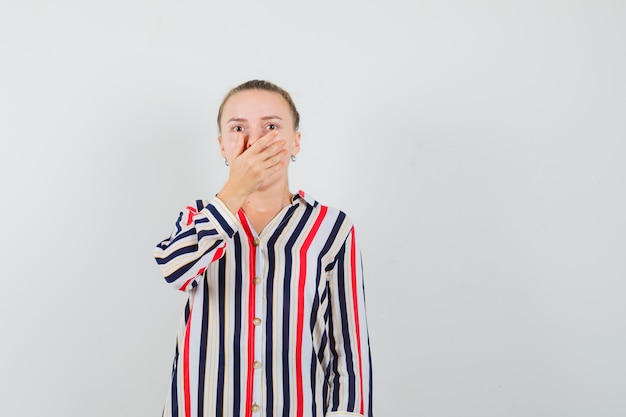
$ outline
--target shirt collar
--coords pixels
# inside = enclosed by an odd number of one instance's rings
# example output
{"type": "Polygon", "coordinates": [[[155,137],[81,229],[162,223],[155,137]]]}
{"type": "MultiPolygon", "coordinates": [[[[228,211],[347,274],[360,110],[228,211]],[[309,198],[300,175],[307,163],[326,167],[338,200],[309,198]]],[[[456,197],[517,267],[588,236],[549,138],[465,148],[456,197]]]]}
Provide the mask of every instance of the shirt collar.
{"type": "Polygon", "coordinates": [[[299,199],[301,199],[309,205],[313,207],[317,207],[318,203],[313,197],[308,194],[306,194],[303,190],[299,190],[298,193],[293,196],[292,201],[294,203],[299,199]]]}

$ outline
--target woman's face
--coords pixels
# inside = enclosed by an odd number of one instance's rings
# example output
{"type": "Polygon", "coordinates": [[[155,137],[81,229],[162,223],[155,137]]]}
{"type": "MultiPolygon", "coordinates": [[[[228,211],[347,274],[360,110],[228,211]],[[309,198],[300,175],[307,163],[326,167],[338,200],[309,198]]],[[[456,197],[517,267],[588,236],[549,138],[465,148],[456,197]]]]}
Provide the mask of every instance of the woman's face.
{"type": "Polygon", "coordinates": [[[243,135],[244,145],[244,151],[259,139],[274,130],[278,130],[278,135],[275,140],[285,139],[287,151],[284,156],[286,169],[279,171],[286,175],[290,157],[297,154],[300,149],[300,133],[295,130],[292,113],[287,102],[280,94],[263,90],[247,90],[236,93],[229,98],[224,105],[220,122],[221,134],[219,140],[222,156],[229,161],[236,159],[236,146],[238,137],[243,135]]]}

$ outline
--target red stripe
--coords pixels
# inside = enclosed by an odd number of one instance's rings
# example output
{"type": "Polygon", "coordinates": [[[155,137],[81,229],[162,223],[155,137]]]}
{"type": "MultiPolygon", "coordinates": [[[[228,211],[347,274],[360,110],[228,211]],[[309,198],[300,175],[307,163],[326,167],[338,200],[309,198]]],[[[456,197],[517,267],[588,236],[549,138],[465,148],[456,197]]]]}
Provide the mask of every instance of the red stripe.
{"type": "Polygon", "coordinates": [[[195,276],[187,280],[179,289],[181,291],[185,291],[185,290],[189,283],[199,276],[200,276],[206,271],[206,267],[203,267],[197,272],[195,276]]]}
{"type": "Polygon", "coordinates": [[[359,413],[363,414],[364,405],[363,390],[362,360],[361,349],[361,341],[358,308],[357,268],[356,261],[356,245],[354,227],[351,230],[351,240],[352,242],[350,256],[350,262],[352,278],[352,293],[354,310],[355,324],[356,328],[357,350],[359,370],[360,403],[360,409],[359,413]]]}
{"type": "Polygon", "coordinates": [[[181,291],[185,291],[186,288],[190,282],[196,278],[195,276],[186,281],[179,289],[181,291]]]}
{"type": "Polygon", "coordinates": [[[211,262],[215,262],[217,260],[221,258],[224,252],[225,246],[226,248],[226,243],[223,243],[216,251],[211,262]]]}
{"type": "Polygon", "coordinates": [[[246,389],[246,400],[245,404],[246,408],[245,417],[251,417],[252,413],[251,409],[252,399],[254,368],[253,369],[255,341],[255,327],[253,323],[255,316],[255,308],[256,288],[254,284],[254,280],[256,273],[256,248],[253,244],[254,236],[243,211],[239,209],[238,216],[247,235],[250,255],[249,261],[250,263],[250,275],[249,280],[250,284],[248,308],[248,326],[248,363],[246,389]]]}
{"type": "Polygon", "coordinates": [[[189,210],[187,221],[187,226],[191,225],[192,221],[193,223],[193,218],[198,214],[197,209],[191,206],[188,206],[185,208],[189,210]]]}
{"type": "Polygon", "coordinates": [[[303,387],[302,362],[302,339],[304,320],[304,298],[306,278],[306,258],[307,252],[327,212],[327,206],[321,206],[319,214],[311,230],[307,236],[300,250],[300,267],[298,279],[298,304],[296,338],[296,391],[297,395],[296,414],[297,417],[302,417],[304,408],[303,387]]]}
{"type": "Polygon", "coordinates": [[[190,310],[187,323],[185,333],[184,347],[183,354],[183,373],[184,385],[183,389],[184,393],[184,399],[185,417],[190,417],[191,415],[190,383],[189,368],[189,341],[191,332],[190,328],[192,316],[192,308],[190,310]]]}

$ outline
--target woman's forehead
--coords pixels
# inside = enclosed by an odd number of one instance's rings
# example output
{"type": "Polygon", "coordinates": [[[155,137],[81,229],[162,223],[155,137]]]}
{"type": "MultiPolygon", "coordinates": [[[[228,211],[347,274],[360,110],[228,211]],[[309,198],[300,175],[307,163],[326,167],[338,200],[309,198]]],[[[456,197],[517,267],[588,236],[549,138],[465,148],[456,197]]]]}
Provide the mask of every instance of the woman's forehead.
{"type": "Polygon", "coordinates": [[[281,119],[285,120],[287,118],[291,119],[290,109],[286,100],[278,93],[262,90],[247,90],[236,93],[229,97],[224,106],[223,113],[223,120],[228,120],[232,118],[256,118],[266,118],[269,116],[277,116],[281,119]]]}

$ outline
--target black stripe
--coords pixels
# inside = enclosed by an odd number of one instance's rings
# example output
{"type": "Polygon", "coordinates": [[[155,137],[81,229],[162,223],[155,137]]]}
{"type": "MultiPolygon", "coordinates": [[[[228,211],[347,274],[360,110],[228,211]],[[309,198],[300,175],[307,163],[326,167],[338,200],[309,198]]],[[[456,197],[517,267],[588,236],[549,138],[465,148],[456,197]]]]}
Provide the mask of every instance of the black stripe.
{"type": "Polygon", "coordinates": [[[206,208],[214,217],[222,228],[227,234],[227,235],[232,237],[235,232],[226,220],[212,204],[209,204],[206,208]]]}
{"type": "Polygon", "coordinates": [[[328,340],[328,336],[327,332],[324,332],[320,340],[320,346],[317,358],[319,363],[322,363],[324,356],[324,352],[327,346],[328,340]]]}
{"type": "Polygon", "coordinates": [[[175,237],[167,242],[167,245],[164,245],[164,249],[165,249],[180,240],[183,239],[187,238],[196,234],[196,229],[194,228],[190,228],[192,229],[189,229],[184,232],[176,234],[175,237]]]}
{"type": "Polygon", "coordinates": [[[188,299],[185,306],[184,313],[184,320],[185,328],[186,328],[189,318],[191,309],[190,308],[190,300],[188,299]]]}
{"type": "Polygon", "coordinates": [[[209,229],[211,230],[202,230],[197,232],[198,240],[199,241],[206,237],[218,235],[218,234],[217,230],[213,229],[209,229]]]}
{"type": "Polygon", "coordinates": [[[178,343],[177,341],[175,350],[175,354],[172,371],[171,387],[170,400],[169,402],[171,407],[171,413],[172,417],[178,417],[178,404],[177,381],[177,370],[179,354],[178,343]]]}
{"type": "MultiPolygon", "coordinates": [[[[372,362],[371,347],[369,339],[369,332],[367,338],[368,351],[369,373],[369,384],[368,407],[368,416],[373,417],[373,367],[372,362]]],[[[365,296],[362,299],[364,311],[366,311],[365,296]]],[[[362,284],[363,295],[365,293],[365,285],[363,279],[362,284]]],[[[360,267],[363,272],[363,261],[361,257],[360,267]]]]}
{"type": "Polygon", "coordinates": [[[203,417],[204,413],[204,391],[206,367],[207,345],[207,340],[209,300],[208,281],[207,271],[205,271],[203,281],[202,279],[203,291],[202,314],[202,323],[200,339],[198,378],[198,393],[197,391],[198,399],[197,398],[198,405],[197,412],[199,417],[203,417]]]}
{"type": "Polygon", "coordinates": [[[165,264],[169,262],[179,256],[189,253],[193,253],[198,251],[198,244],[191,244],[193,245],[186,246],[176,250],[169,255],[164,257],[155,258],[158,265],[165,264]]]}
{"type": "MultiPolygon", "coordinates": [[[[312,383],[311,386],[315,388],[315,378],[318,364],[314,350],[313,350],[311,354],[311,361],[310,359],[311,365],[310,374],[312,383]]],[[[312,389],[313,396],[312,397],[312,412],[311,416],[317,416],[317,403],[315,395],[315,389],[312,389]]]]}
{"type": "Polygon", "coordinates": [[[219,323],[219,337],[218,348],[219,352],[218,359],[217,387],[216,398],[216,416],[222,416],[224,412],[224,404],[225,388],[224,384],[225,374],[225,365],[224,360],[226,347],[225,336],[225,323],[223,316],[225,309],[225,288],[226,284],[225,263],[225,257],[222,257],[218,262],[217,292],[218,296],[218,314],[220,318],[219,323]]]}
{"type": "MultiPolygon", "coordinates": [[[[177,339],[175,355],[174,366],[172,374],[172,386],[170,402],[172,409],[172,417],[178,417],[178,404],[179,402],[177,386],[177,372],[179,353],[178,341],[177,339]]],[[[186,329],[190,314],[190,302],[188,298],[185,306],[184,313],[184,324],[186,329]]]]}
{"type": "Polygon", "coordinates": [[[176,223],[175,222],[177,232],[175,233],[180,233],[182,229],[181,227],[181,223],[183,215],[183,212],[180,212],[177,220],[176,223]]]}
{"type": "MultiPolygon", "coordinates": [[[[323,304],[328,296],[328,286],[326,286],[320,297],[320,303],[323,304]]],[[[325,315],[325,319],[327,319],[328,312],[326,311],[325,315]]]]}
{"type": "MultiPolygon", "coordinates": [[[[339,406],[340,381],[339,380],[339,356],[337,352],[335,338],[334,323],[332,319],[329,319],[328,323],[329,341],[329,346],[332,358],[329,366],[331,369],[327,373],[327,379],[329,379],[329,384],[333,384],[332,400],[327,411],[337,411],[339,406]],[[331,372],[333,377],[330,382],[331,372]]],[[[331,306],[334,301],[331,296],[329,298],[329,310],[333,310],[331,306]]],[[[332,315],[328,316],[332,318],[332,315]]]]}
{"type": "MultiPolygon", "coordinates": [[[[319,254],[317,259],[316,280],[315,288],[319,288],[320,280],[322,276],[321,272],[322,270],[322,258],[328,253],[336,238],[346,215],[340,212],[340,214],[336,220],[335,223],[327,240],[319,254]]],[[[313,333],[317,316],[317,311],[319,307],[320,303],[319,293],[316,292],[316,294],[312,304],[312,312],[310,316],[310,329],[313,333]]]]}
{"type": "Polygon", "coordinates": [[[323,413],[321,413],[325,416],[328,413],[329,409],[328,399],[329,381],[328,374],[327,374],[324,380],[322,391],[322,397],[324,402],[323,413]]]}
{"type": "MultiPolygon", "coordinates": [[[[328,324],[329,310],[329,306],[327,303],[326,306],[323,318],[325,325],[325,329],[320,340],[318,354],[318,360],[321,365],[324,357],[328,342],[328,324]]],[[[320,305],[324,305],[325,300],[328,298],[328,281],[320,298],[320,305]]],[[[324,372],[327,378],[330,370],[324,369],[324,372]]]]}
{"type": "Polygon", "coordinates": [[[369,335],[368,338],[368,345],[369,367],[369,380],[368,411],[368,415],[369,417],[373,417],[373,372],[372,363],[371,348],[369,344],[369,335]]]}
{"type": "MultiPolygon", "coordinates": [[[[166,282],[171,283],[177,280],[195,266],[196,266],[199,259],[216,249],[224,241],[220,240],[216,242],[196,259],[196,260],[185,265],[180,268],[169,275],[165,277],[166,282]]],[[[193,252],[193,250],[185,250],[192,247],[186,247],[188,248],[183,248],[178,251],[184,251],[183,253],[189,252],[193,252]]],[[[157,263],[161,264],[167,262],[167,260],[160,261],[162,260],[157,259],[157,263]]],[[[171,254],[168,258],[176,256],[175,254],[171,254]]],[[[195,250],[197,250],[197,246],[195,245],[195,250]]]]}
{"type": "MultiPolygon", "coordinates": [[[[235,282],[235,305],[234,310],[235,314],[234,323],[234,345],[233,350],[234,354],[233,373],[233,416],[240,416],[241,388],[241,343],[242,321],[242,289],[243,283],[241,262],[235,262],[235,274],[234,278],[235,282]]],[[[243,261],[242,254],[242,247],[241,236],[238,231],[234,238],[235,259],[243,261]]],[[[222,317],[225,317],[225,311],[221,312],[222,317]]]]}
{"type": "Polygon", "coordinates": [[[346,246],[345,242],[338,256],[337,269],[337,286],[339,299],[344,301],[339,303],[339,307],[341,314],[341,322],[342,340],[344,348],[346,365],[348,376],[348,398],[347,411],[354,411],[355,407],[355,382],[356,378],[354,372],[354,367],[352,355],[352,349],[350,341],[349,324],[347,309],[347,300],[345,284],[345,258],[346,246]]]}

